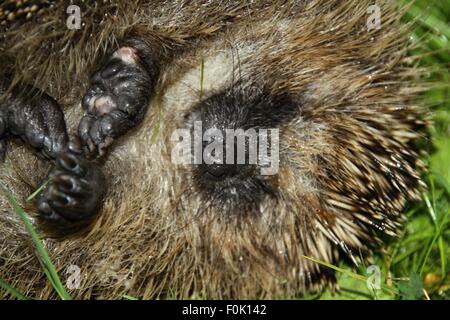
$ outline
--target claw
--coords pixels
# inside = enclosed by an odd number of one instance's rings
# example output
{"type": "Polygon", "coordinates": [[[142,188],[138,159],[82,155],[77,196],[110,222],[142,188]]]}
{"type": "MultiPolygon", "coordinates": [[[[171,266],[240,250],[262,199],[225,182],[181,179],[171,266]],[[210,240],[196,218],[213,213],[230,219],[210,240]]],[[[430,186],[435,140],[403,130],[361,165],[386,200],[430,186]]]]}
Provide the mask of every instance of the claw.
{"type": "Polygon", "coordinates": [[[62,174],[55,179],[55,183],[58,184],[61,191],[68,194],[70,193],[73,197],[79,198],[83,197],[86,193],[86,192],[90,190],[90,186],[83,181],[67,174],[62,174]]]}
{"type": "Polygon", "coordinates": [[[55,204],[59,207],[64,207],[69,205],[70,199],[66,194],[62,192],[56,187],[51,185],[50,190],[48,196],[48,200],[52,203],[53,207],[55,204]]]}
{"type": "Polygon", "coordinates": [[[84,176],[85,175],[85,171],[83,167],[79,165],[78,161],[77,156],[71,153],[63,153],[57,160],[57,166],[63,170],[71,172],[80,177],[84,176]]]}
{"type": "Polygon", "coordinates": [[[48,203],[49,202],[43,201],[41,202],[39,202],[37,206],[38,210],[43,214],[47,216],[51,214],[52,212],[52,210],[48,203]]]}
{"type": "Polygon", "coordinates": [[[82,153],[82,149],[81,142],[78,137],[75,137],[75,139],[73,141],[69,142],[68,146],[68,150],[73,153],[79,155],[83,154],[82,153]]]}
{"type": "Polygon", "coordinates": [[[75,183],[72,178],[71,176],[63,174],[64,175],[60,175],[53,181],[59,186],[59,190],[65,193],[73,193],[75,188],[75,183]]]}
{"type": "Polygon", "coordinates": [[[47,216],[44,216],[45,219],[54,223],[56,223],[60,225],[66,225],[70,222],[66,220],[66,219],[59,215],[54,212],[53,212],[47,216]]]}

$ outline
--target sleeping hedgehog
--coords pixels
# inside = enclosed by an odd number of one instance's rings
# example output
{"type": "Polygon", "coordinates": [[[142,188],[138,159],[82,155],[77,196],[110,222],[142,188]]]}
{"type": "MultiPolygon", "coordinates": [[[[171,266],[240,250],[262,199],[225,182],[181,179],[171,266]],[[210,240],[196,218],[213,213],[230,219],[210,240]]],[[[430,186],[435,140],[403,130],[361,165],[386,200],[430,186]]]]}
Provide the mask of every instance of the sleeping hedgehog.
{"type": "MultiPolygon", "coordinates": [[[[382,245],[381,237],[398,235],[404,221],[403,211],[408,201],[419,199],[421,164],[415,142],[422,137],[425,111],[418,98],[425,89],[412,58],[407,56],[409,27],[399,20],[405,10],[389,1],[377,1],[382,24],[377,28],[368,28],[370,0],[172,1],[80,1],[11,0],[0,3],[0,136],[1,180],[14,194],[25,198],[46,181],[45,187],[35,200],[21,203],[40,232],[59,273],[64,277],[70,265],[79,267],[81,282],[69,291],[74,298],[116,299],[128,295],[145,298],[269,298],[298,296],[335,286],[335,273],[305,257],[336,264],[340,259],[366,259],[382,245]],[[263,175],[264,162],[246,163],[222,161],[216,156],[212,162],[180,163],[174,161],[174,133],[183,128],[192,136],[196,123],[202,123],[201,132],[235,130],[276,130],[278,137],[270,140],[270,146],[277,142],[276,173],[263,175]],[[78,9],[80,24],[75,28],[68,27],[78,9]]],[[[0,277],[31,297],[55,298],[36,257],[35,250],[19,218],[2,194],[0,198],[0,277]]],[[[223,156],[233,154],[238,147],[238,138],[226,146],[223,156]]],[[[250,139],[244,140],[243,156],[249,159],[250,139]]],[[[195,146],[204,151],[208,147],[203,139],[195,146]]]]}

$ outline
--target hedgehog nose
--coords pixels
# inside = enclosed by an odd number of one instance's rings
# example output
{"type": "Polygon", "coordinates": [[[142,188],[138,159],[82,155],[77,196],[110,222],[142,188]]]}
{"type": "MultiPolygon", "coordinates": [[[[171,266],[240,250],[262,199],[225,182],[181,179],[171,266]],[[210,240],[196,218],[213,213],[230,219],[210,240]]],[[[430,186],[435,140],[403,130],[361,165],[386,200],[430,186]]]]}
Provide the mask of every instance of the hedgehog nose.
{"type": "Polygon", "coordinates": [[[214,153],[214,155],[208,151],[211,150],[206,151],[207,144],[208,143],[204,142],[203,147],[203,162],[201,166],[201,169],[206,177],[213,180],[222,180],[238,175],[244,170],[245,164],[238,164],[237,159],[238,161],[237,154],[238,153],[237,146],[237,142],[235,138],[233,142],[229,142],[224,139],[219,139],[219,140],[223,147],[222,152],[218,154],[214,153]]]}
{"type": "Polygon", "coordinates": [[[236,165],[232,164],[205,164],[204,167],[204,173],[207,177],[220,180],[229,177],[235,176],[238,172],[236,165]]]}

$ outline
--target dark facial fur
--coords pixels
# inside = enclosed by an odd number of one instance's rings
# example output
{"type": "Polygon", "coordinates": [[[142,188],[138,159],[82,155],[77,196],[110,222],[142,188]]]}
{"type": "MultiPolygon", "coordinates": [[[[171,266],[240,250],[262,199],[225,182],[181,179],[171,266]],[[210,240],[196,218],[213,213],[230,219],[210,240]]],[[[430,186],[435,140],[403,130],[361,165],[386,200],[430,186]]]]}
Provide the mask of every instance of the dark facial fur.
{"type": "MultiPolygon", "coordinates": [[[[80,265],[84,276],[81,289],[71,292],[74,297],[116,298],[126,294],[142,297],[190,297],[203,294],[211,298],[285,297],[315,291],[334,283],[334,275],[303,257],[308,256],[333,263],[342,258],[368,257],[378,245],[380,234],[396,235],[401,230],[404,206],[419,195],[421,165],[415,143],[421,136],[423,109],[417,97],[425,88],[415,80],[418,73],[406,60],[407,30],[400,22],[401,8],[382,2],[383,29],[368,31],[366,25],[368,1],[281,1],[239,2],[187,2],[141,1],[99,3],[95,6],[79,3],[86,24],[80,30],[67,32],[65,25],[67,1],[46,7],[28,21],[11,20],[1,25],[4,40],[0,46],[0,57],[8,57],[7,71],[19,82],[29,84],[47,93],[42,101],[54,101],[55,113],[47,115],[50,120],[58,113],[56,100],[64,111],[70,136],[80,135],[82,147],[72,147],[56,156],[56,166],[50,170],[50,185],[28,212],[68,224],[86,219],[92,222],[82,233],[58,239],[46,239],[59,270],[70,264],[80,265]],[[202,120],[205,129],[276,128],[280,133],[280,166],[277,175],[261,176],[258,165],[175,165],[171,160],[171,134],[178,128],[190,128],[195,120],[202,120]]],[[[0,199],[0,242],[5,244],[0,251],[0,277],[13,281],[14,286],[42,298],[51,294],[37,274],[39,267],[17,220],[4,199],[0,199]]],[[[34,172],[19,164],[38,161],[19,147],[9,150],[1,177],[16,194],[29,194],[48,173],[47,163],[39,161],[34,172]]],[[[8,98],[17,102],[14,111],[20,116],[24,103],[21,95],[8,98]]]]}
{"type": "MultiPolygon", "coordinates": [[[[301,101],[295,101],[287,94],[280,93],[275,96],[261,89],[248,92],[243,91],[239,84],[234,84],[231,88],[227,88],[221,92],[216,93],[200,102],[191,113],[187,115],[186,125],[192,129],[194,121],[201,121],[203,133],[212,128],[220,130],[225,138],[227,129],[246,131],[253,129],[279,128],[280,124],[291,121],[301,113],[301,101]]],[[[237,164],[237,139],[235,137],[233,147],[234,159],[233,164],[221,163],[209,164],[203,163],[195,166],[193,173],[196,187],[207,202],[213,202],[217,208],[222,208],[224,215],[242,214],[256,211],[263,197],[274,197],[276,190],[272,183],[273,177],[260,174],[258,165],[249,163],[249,152],[250,142],[248,137],[245,141],[245,164],[237,164]]],[[[223,160],[227,158],[228,149],[224,148],[223,160]]]]}

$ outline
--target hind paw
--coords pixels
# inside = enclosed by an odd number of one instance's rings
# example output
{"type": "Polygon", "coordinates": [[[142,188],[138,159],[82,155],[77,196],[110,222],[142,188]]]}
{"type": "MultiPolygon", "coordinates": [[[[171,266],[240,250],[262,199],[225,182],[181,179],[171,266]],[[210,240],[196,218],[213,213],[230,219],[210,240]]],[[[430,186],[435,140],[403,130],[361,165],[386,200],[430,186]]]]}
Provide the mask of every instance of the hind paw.
{"type": "Polygon", "coordinates": [[[111,54],[97,71],[91,76],[90,85],[83,99],[82,104],[86,112],[79,125],[78,132],[88,157],[104,154],[105,150],[114,140],[139,123],[143,118],[148,105],[152,82],[135,50],[130,47],[122,47],[111,54]]]}
{"type": "Polygon", "coordinates": [[[55,167],[49,175],[49,185],[39,196],[37,200],[37,206],[43,218],[54,222],[63,223],[69,223],[87,220],[95,215],[100,208],[105,192],[105,179],[99,167],[92,162],[85,159],[78,148],[69,145],[69,150],[60,154],[57,158],[55,167]]]}

